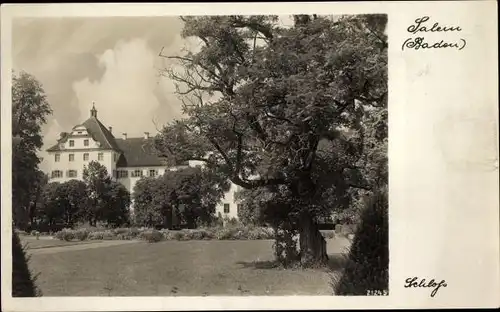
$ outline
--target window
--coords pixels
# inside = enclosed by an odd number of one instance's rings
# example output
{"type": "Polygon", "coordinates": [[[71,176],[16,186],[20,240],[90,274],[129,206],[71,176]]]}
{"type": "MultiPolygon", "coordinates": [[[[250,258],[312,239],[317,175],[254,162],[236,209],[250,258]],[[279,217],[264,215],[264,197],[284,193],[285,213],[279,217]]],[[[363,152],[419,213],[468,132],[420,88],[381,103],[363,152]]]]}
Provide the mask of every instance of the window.
{"type": "Polygon", "coordinates": [[[69,145],[70,147],[74,147],[74,140],[69,140],[69,145]]]}
{"type": "Polygon", "coordinates": [[[237,213],[239,216],[242,206],[241,204],[237,204],[237,213]]]}
{"type": "Polygon", "coordinates": [[[59,162],[60,160],[60,154],[55,154],[55,162],[59,162]]]}
{"type": "Polygon", "coordinates": [[[74,154],[69,154],[69,160],[70,162],[74,161],[74,154]]]}
{"type": "Polygon", "coordinates": [[[230,205],[229,203],[225,203],[224,206],[224,213],[226,213],[226,214],[230,212],[230,205]]]}
{"type": "Polygon", "coordinates": [[[84,161],[88,161],[89,159],[89,154],[88,153],[84,153],[83,155],[83,159],[84,161]]]}
{"type": "Polygon", "coordinates": [[[67,173],[67,177],[73,178],[77,177],[77,171],[75,170],[68,170],[67,173]]]}
{"type": "Polygon", "coordinates": [[[155,177],[158,173],[158,171],[154,169],[150,169],[152,170],[149,170],[149,176],[151,177],[155,177]]]}
{"type": "Polygon", "coordinates": [[[131,176],[134,177],[142,177],[143,175],[143,171],[141,170],[133,170],[131,176]]]}
{"type": "Polygon", "coordinates": [[[53,172],[52,170],[51,177],[54,178],[62,178],[63,176],[63,172],[59,170],[54,170],[53,172]]]}
{"type": "Polygon", "coordinates": [[[104,159],[103,155],[104,157],[103,153],[98,153],[98,161],[103,161],[103,157],[104,159]]]}
{"type": "Polygon", "coordinates": [[[117,177],[120,178],[127,178],[128,176],[128,171],[124,170],[119,170],[117,173],[117,177]]]}
{"type": "Polygon", "coordinates": [[[84,146],[89,146],[89,141],[90,140],[86,139],[84,141],[84,146]]]}
{"type": "Polygon", "coordinates": [[[82,131],[78,131],[78,134],[82,134],[82,131]]]}

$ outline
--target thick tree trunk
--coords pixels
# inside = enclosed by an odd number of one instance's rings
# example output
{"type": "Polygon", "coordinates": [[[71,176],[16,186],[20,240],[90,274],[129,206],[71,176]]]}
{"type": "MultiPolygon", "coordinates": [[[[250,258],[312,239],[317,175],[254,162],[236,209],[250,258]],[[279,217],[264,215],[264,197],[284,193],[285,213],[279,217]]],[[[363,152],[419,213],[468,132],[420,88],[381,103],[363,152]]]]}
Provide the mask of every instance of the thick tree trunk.
{"type": "Polygon", "coordinates": [[[300,254],[301,264],[304,266],[319,265],[323,265],[327,263],[328,259],[326,247],[326,242],[324,238],[321,234],[316,223],[313,219],[309,212],[305,211],[301,213],[299,221],[299,232],[300,254]]]}

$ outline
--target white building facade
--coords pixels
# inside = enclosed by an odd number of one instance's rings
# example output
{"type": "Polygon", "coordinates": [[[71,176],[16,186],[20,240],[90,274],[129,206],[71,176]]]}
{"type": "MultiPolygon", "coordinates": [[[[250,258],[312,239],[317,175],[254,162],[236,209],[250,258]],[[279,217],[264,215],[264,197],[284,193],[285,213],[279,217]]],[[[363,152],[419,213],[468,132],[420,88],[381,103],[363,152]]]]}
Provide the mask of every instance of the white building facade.
{"type": "MultiPolygon", "coordinates": [[[[131,194],[133,200],[133,192],[135,184],[143,177],[155,177],[164,174],[166,170],[175,170],[181,166],[172,167],[166,166],[161,158],[155,155],[153,144],[153,139],[146,131],[143,137],[128,138],[125,132],[120,138],[115,138],[111,127],[107,128],[97,119],[97,111],[93,105],[90,118],[75,127],[69,132],[63,132],[55,145],[46,150],[49,155],[48,164],[49,172],[47,172],[50,182],[65,182],[73,179],[82,180],[85,166],[91,161],[97,161],[106,167],[108,172],[114,180],[124,185],[131,194]]],[[[229,218],[237,218],[239,205],[235,199],[235,192],[240,189],[232,183],[230,190],[226,192],[222,200],[216,207],[216,215],[229,218]]],[[[189,163],[184,166],[194,166],[196,163],[189,163]]]]}

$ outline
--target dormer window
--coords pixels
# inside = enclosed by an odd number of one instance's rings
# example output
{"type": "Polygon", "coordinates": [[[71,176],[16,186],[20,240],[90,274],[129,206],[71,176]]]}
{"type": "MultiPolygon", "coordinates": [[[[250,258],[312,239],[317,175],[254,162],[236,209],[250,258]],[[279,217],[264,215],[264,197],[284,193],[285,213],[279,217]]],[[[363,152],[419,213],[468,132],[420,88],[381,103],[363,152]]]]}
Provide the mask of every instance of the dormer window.
{"type": "Polygon", "coordinates": [[[69,140],[69,145],[70,147],[74,147],[74,140],[69,140]]]}

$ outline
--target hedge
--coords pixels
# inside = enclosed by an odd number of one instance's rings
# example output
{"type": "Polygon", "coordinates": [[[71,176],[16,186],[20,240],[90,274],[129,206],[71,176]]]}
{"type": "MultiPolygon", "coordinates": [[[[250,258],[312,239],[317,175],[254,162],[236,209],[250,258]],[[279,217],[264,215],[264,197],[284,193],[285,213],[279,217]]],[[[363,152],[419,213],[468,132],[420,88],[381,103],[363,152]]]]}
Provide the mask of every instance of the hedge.
{"type": "Polygon", "coordinates": [[[22,246],[17,232],[13,232],[12,237],[12,297],[30,297],[41,296],[41,292],[35,285],[36,278],[30,270],[28,265],[29,261],[29,257],[26,253],[25,248],[22,246]]]}

